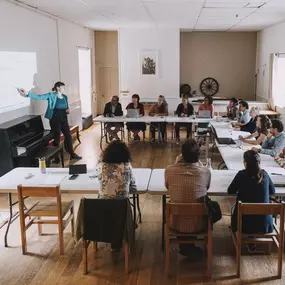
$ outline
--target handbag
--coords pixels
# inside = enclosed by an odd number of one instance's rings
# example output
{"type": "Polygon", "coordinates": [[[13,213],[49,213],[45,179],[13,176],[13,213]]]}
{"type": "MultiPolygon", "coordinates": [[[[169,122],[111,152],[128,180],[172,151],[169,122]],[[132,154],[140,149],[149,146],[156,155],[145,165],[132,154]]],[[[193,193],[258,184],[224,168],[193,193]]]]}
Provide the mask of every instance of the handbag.
{"type": "Polygon", "coordinates": [[[204,199],[204,205],[207,213],[210,219],[212,227],[214,226],[212,225],[222,219],[222,213],[220,205],[217,201],[213,201],[207,196],[205,196],[204,199]]]}

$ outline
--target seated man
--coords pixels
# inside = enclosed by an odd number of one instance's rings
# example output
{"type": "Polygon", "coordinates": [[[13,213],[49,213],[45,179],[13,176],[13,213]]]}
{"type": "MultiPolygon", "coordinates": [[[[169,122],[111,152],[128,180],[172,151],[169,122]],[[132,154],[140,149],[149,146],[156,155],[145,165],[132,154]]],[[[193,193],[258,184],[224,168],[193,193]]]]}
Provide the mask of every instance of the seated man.
{"type": "Polygon", "coordinates": [[[283,132],[284,128],[283,124],[280,120],[274,119],[276,120],[272,120],[272,124],[271,126],[270,133],[266,139],[263,142],[260,150],[256,149],[258,148],[253,148],[254,151],[259,152],[262,154],[266,154],[271,156],[274,157],[278,154],[282,152],[282,151],[285,146],[285,133],[283,132]]]}
{"type": "Polygon", "coordinates": [[[242,100],[239,103],[238,123],[234,126],[238,127],[241,127],[247,124],[250,120],[249,106],[247,102],[242,100]]]}
{"type": "MultiPolygon", "coordinates": [[[[111,102],[107,103],[105,106],[103,115],[106,117],[122,116],[123,114],[122,108],[120,103],[119,102],[119,97],[115,95],[115,96],[112,97],[111,102]]],[[[108,134],[109,134],[109,138],[111,142],[114,139],[119,140],[119,138],[117,134],[120,130],[123,124],[121,123],[106,123],[105,127],[108,134]]]]}
{"type": "MultiPolygon", "coordinates": [[[[205,196],[210,185],[211,173],[209,169],[199,164],[200,149],[196,141],[191,139],[183,143],[181,150],[182,154],[177,157],[175,165],[168,166],[165,170],[165,186],[169,191],[171,202],[176,203],[196,203],[201,201],[199,199],[205,196]]],[[[174,217],[171,221],[171,227],[175,230],[182,233],[198,233],[204,230],[206,225],[204,218],[198,217],[174,217]]],[[[192,244],[180,244],[180,254],[187,256],[193,254],[201,253],[201,249],[192,244]]]]}

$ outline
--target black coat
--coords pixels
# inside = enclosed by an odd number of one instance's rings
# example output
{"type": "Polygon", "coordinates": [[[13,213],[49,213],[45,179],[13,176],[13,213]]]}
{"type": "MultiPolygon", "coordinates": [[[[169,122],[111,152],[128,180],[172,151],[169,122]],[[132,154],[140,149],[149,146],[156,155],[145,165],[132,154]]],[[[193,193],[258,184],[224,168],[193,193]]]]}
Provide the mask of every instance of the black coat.
{"type": "Polygon", "coordinates": [[[257,115],[255,118],[251,118],[251,120],[245,125],[240,128],[241,131],[248,132],[252,134],[253,133],[257,130],[256,122],[257,120],[257,115]]]}
{"type": "MultiPolygon", "coordinates": [[[[177,114],[180,118],[182,112],[183,114],[184,112],[184,107],[182,103],[180,103],[177,108],[175,114],[177,114]]],[[[188,118],[189,116],[193,115],[194,111],[193,107],[189,102],[187,105],[187,114],[188,118]]]]}
{"type": "Polygon", "coordinates": [[[112,115],[112,114],[115,116],[122,116],[123,114],[122,107],[120,103],[117,103],[115,108],[115,112],[113,114],[112,109],[112,105],[111,102],[110,102],[105,105],[103,116],[104,115],[106,117],[112,115]]]}

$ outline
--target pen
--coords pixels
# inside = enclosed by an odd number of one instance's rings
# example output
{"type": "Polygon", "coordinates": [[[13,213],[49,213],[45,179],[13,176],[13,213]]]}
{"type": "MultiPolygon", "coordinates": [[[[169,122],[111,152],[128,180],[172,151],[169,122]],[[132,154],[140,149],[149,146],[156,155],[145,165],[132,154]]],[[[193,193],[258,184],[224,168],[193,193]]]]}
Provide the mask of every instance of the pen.
{"type": "Polygon", "coordinates": [[[283,176],[283,174],[277,173],[271,173],[272,175],[276,175],[283,176]]]}

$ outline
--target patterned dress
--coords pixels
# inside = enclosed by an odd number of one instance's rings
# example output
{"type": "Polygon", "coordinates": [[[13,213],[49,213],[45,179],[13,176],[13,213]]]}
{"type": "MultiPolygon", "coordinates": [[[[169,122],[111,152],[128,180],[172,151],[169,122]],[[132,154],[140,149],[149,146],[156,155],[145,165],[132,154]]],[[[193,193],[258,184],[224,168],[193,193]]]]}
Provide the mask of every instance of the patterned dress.
{"type": "Polygon", "coordinates": [[[133,192],[137,190],[137,189],[133,173],[131,164],[129,163],[114,164],[110,164],[102,162],[99,162],[98,167],[98,178],[101,184],[99,195],[100,198],[113,198],[118,196],[121,197],[129,197],[129,192],[133,192]]]}

